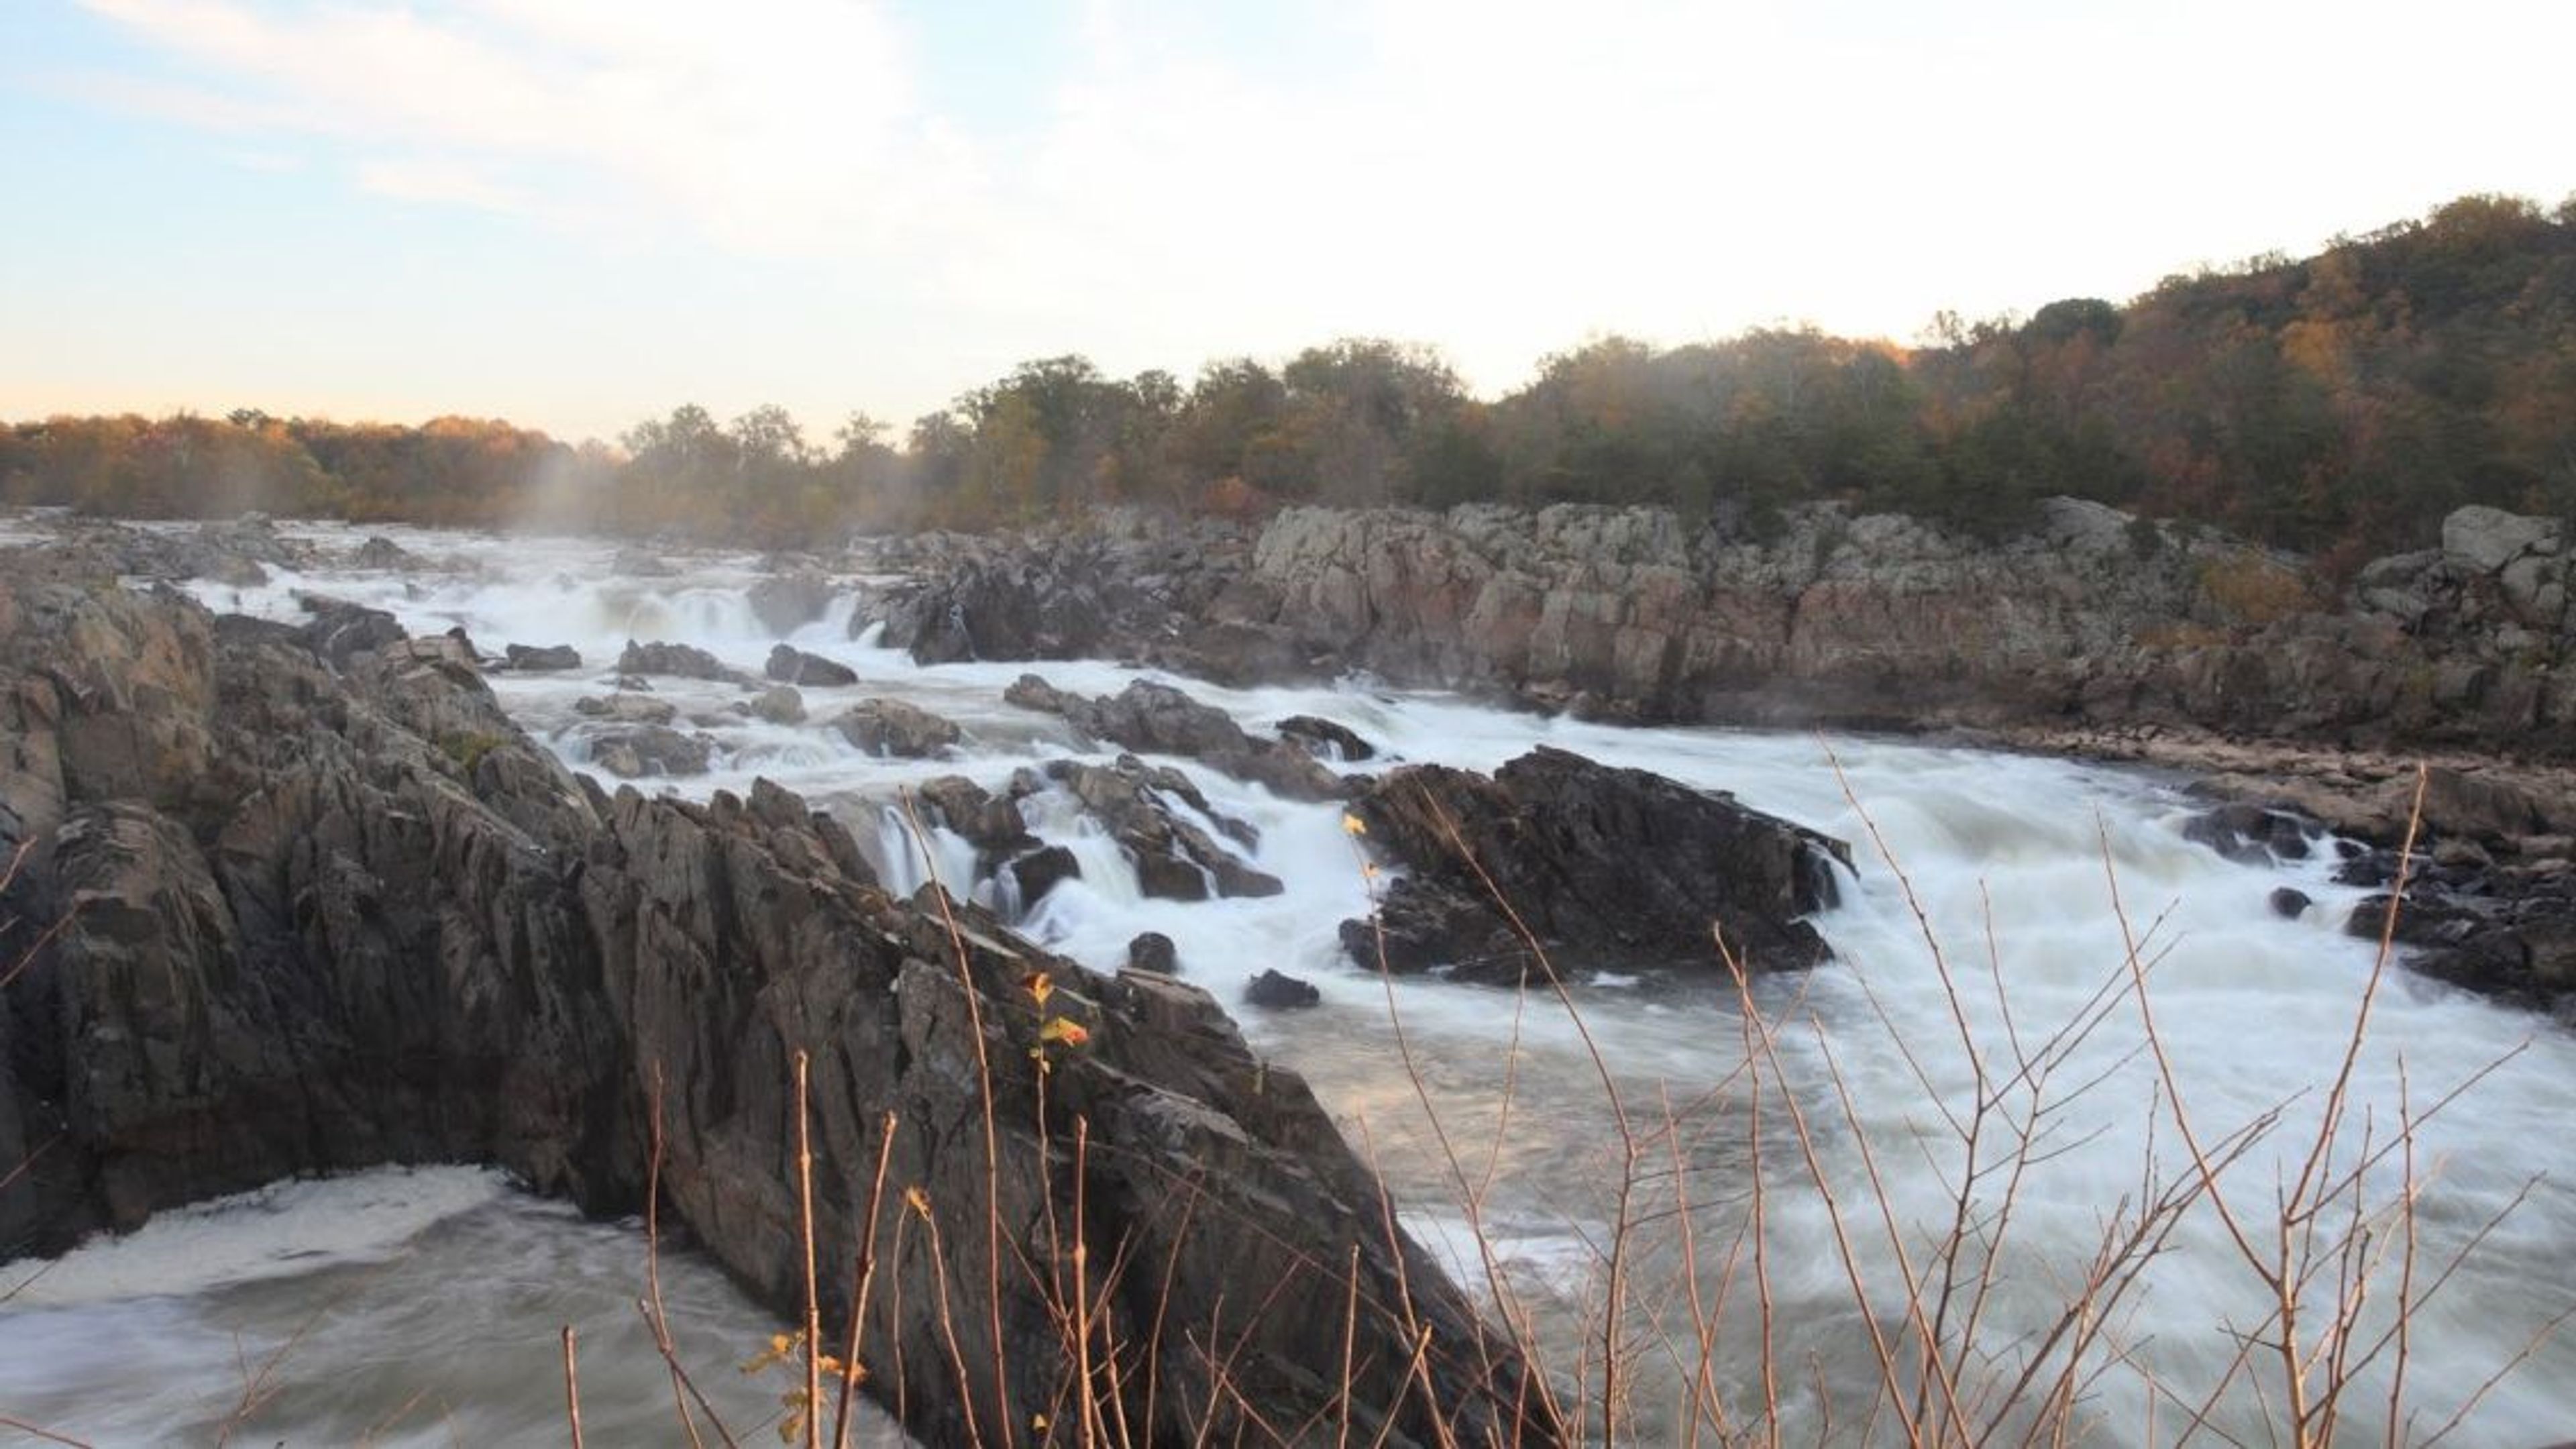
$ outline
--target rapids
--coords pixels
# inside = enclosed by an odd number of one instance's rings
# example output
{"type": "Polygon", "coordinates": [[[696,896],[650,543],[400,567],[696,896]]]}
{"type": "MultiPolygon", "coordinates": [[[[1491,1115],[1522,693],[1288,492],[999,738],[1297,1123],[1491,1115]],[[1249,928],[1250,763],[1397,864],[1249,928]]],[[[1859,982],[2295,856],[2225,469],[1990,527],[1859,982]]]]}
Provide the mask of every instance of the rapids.
{"type": "MultiPolygon", "coordinates": [[[[1000,698],[1021,672],[1101,695],[1141,675],[1106,662],[919,666],[850,629],[854,592],[787,640],[856,668],[857,686],[804,689],[809,722],[785,727],[731,715],[740,685],[656,678],[651,689],[718,740],[711,774],[644,783],[699,798],[767,776],[840,813],[893,887],[939,878],[994,905],[1050,949],[1111,969],[1142,930],[1172,938],[1185,976],[1234,1004],[1251,976],[1277,968],[1321,988],[1316,1011],[1236,1010],[1257,1049],[1305,1075],[1393,1186],[1408,1223],[1473,1282],[1526,1307],[1559,1380],[1599,1386],[1608,1257],[1619,1249],[1625,1431],[1651,1443],[1740,1428],[1773,1399],[1787,1439],[1901,1443],[1894,1411],[2030,1424],[2027,1364],[2045,1385],[2066,1361],[2049,1337],[2101,1243],[2158,1198],[2189,1197],[2097,1314],[2072,1418],[2078,1443],[2173,1443],[2199,1414],[2220,1439],[2268,1440],[2281,1412],[2281,1364],[2261,1348],[2230,1374],[2241,1343],[2274,1335],[2280,1298],[2257,1271],[2319,1142],[2318,1275],[2297,1291],[2303,1345],[2320,1345],[2346,1242],[2369,1285],[2352,1342],[2342,1435],[2380,1441],[2400,1363],[2407,1443],[2462,1418],[2446,1443],[2531,1446],[2576,1435],[2576,1341],[2550,1330],[2575,1308],[2576,1040],[2548,1021],[2392,972],[2372,990],[2375,949],[2339,929],[2362,892],[2332,883],[2329,841],[2306,861],[2247,867],[2184,840],[2184,781],[2076,763],[1885,739],[1588,725],[1349,680],[1332,688],[1231,689],[1173,680],[1258,733],[1293,713],[1336,720],[1398,760],[1492,769],[1540,742],[1664,774],[1850,840],[1858,867],[1819,924],[1838,960],[1737,992],[1720,971],[1685,981],[1570,974],[1563,999],[1364,972],[1341,954],[1336,923],[1368,912],[1370,884],[1336,806],[1291,802],[1178,759],[1215,806],[1260,828],[1252,863],[1287,883],[1279,897],[1184,903],[1145,899],[1117,849],[1060,791],[1027,802],[1032,830],[1073,850],[1083,870],[1030,908],[971,878],[973,850],[943,831],[916,849],[896,804],[906,786],[959,772],[994,790],[1033,762],[1113,755],[1000,698]],[[823,726],[868,695],[897,696],[956,721],[967,745],[948,761],[872,758],[823,726]],[[1946,1386],[1922,1384],[1911,1364],[1928,1328],[1955,1368],[1946,1386]],[[1940,1252],[1964,1186],[1975,1228],[1955,1253],[1940,1252]],[[1947,1260],[1965,1275],[1956,1293],[1907,1298],[1947,1260]],[[2280,884],[2318,902],[2297,921],[2266,908],[2280,884]],[[2384,1337],[2400,1294],[2419,1298],[2402,1341],[2384,1337]]],[[[425,1173],[276,1188],[62,1258],[0,1316],[0,1414],[96,1430],[219,1423],[259,1345],[309,1314],[334,1324],[287,1355],[271,1426],[335,1440],[404,1406],[425,1424],[538,1425],[560,1394],[552,1337],[588,1294],[631,1299],[642,1262],[636,1238],[506,1194],[485,1175],[425,1173]],[[431,1371],[455,1345],[498,1345],[455,1375],[431,1371]],[[112,1387],[122,1419],[73,1412],[112,1387]]],[[[291,619],[302,588],[387,608],[416,633],[464,627],[479,646],[573,644],[584,669],[490,678],[514,718],[582,769],[599,726],[572,706],[604,691],[625,640],[693,643],[754,677],[775,641],[747,603],[760,559],[674,555],[674,577],[622,578],[603,543],[386,530],[437,568],[408,573],[329,568],[251,589],[196,585],[210,606],[291,619]]],[[[688,1292],[721,1362],[765,1333],[761,1316],[692,1264],[688,1292]]],[[[667,1412],[667,1382],[646,1362],[629,1397],[667,1412]]],[[[345,555],[359,533],[300,530],[345,555]]]]}

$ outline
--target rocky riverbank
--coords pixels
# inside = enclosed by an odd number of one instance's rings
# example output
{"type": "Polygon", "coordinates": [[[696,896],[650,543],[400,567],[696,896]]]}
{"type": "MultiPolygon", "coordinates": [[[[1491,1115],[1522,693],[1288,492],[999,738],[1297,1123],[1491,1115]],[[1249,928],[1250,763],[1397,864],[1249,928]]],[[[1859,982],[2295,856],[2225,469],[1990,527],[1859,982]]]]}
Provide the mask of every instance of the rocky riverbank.
{"type": "Polygon", "coordinates": [[[860,614],[921,660],[1122,656],[1233,682],[1369,671],[1399,685],[1459,688],[1612,719],[1850,728],[2181,729],[2334,748],[2449,748],[2560,759],[2576,751],[2576,672],[2569,651],[2569,558],[2556,523],[2472,507],[2451,516],[2440,548],[2376,561],[2343,586],[2298,557],[2265,551],[2204,529],[2137,519],[2097,504],[2055,498],[2013,535],[1977,540],[1891,514],[1853,517],[1827,504],[1792,510],[1774,534],[1744,537],[1645,508],[1463,506],[1445,513],[1290,509],[1255,530],[1208,525],[1167,537],[1137,517],[1111,516],[1096,527],[998,540],[939,535],[905,542],[895,557],[918,576],[860,614]]]}
{"type": "Polygon", "coordinates": [[[881,595],[856,618],[923,659],[1043,657],[1047,649],[1105,654],[1239,684],[1364,674],[1610,720],[1948,732],[1976,743],[2150,764],[2193,774],[2212,797],[2274,808],[2388,849],[2405,833],[2417,762],[2432,765],[2415,887],[2444,930],[2402,932],[2419,964],[2457,981],[2548,1005],[2576,990],[2576,954],[2559,949],[2560,888],[2576,842],[2576,633],[2569,545],[2558,522],[2472,506],[2446,519],[2439,547],[2370,562],[2341,583],[2304,561],[2194,527],[2141,520],[2094,503],[2051,499],[2015,534],[1978,540],[1897,516],[1853,516],[1827,504],[1791,510],[1776,532],[1755,538],[1643,508],[1461,506],[1446,513],[1291,509],[1257,527],[1165,537],[1140,519],[1113,515],[1085,528],[998,540],[935,536],[903,543],[898,557],[917,577],[881,595]],[[2473,935],[2482,943],[2469,967],[2445,955],[2473,935]]]}
{"type": "Polygon", "coordinates": [[[884,1256],[867,1314],[873,1389],[930,1442],[1003,1437],[1071,1392],[1077,1362],[1057,1300],[1078,1232],[1088,1253],[1093,1345],[1140,1436],[1159,1443],[1253,1432],[1245,1405],[1289,1424],[1340,1414],[1345,1362],[1353,1418],[1373,1438],[1495,1437],[1506,1419],[1545,1441],[1516,1350],[1490,1336],[1432,1259],[1389,1226],[1378,1187],[1294,1073],[1258,1060],[1205,992],[1148,972],[1103,976],[1037,950],[970,905],[887,894],[842,826],[769,785],[703,806],[600,790],[528,740],[499,709],[462,639],[407,639],[385,616],[327,605],[304,627],[211,615],[180,596],[119,588],[57,555],[0,586],[0,853],[25,850],[1,908],[0,962],[18,963],[0,1000],[0,1164],[0,1257],[56,1250],[84,1232],[281,1176],[401,1162],[489,1161],[600,1213],[641,1205],[659,1118],[666,1213],[769,1303],[785,1312],[801,1299],[792,1060],[810,1053],[816,1224],[828,1320],[851,1310],[846,1268],[870,1240],[884,1256]],[[871,1224],[866,1186],[883,1152],[888,1192],[871,1224]]]}

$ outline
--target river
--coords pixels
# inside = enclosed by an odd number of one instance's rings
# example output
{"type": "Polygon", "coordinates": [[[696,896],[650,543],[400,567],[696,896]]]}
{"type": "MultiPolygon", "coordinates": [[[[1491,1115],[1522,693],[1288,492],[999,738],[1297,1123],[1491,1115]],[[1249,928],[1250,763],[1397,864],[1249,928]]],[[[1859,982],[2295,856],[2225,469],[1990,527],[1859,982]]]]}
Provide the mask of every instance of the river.
{"type": "MultiPolygon", "coordinates": [[[[858,686],[804,691],[809,723],[770,725],[735,714],[739,685],[655,678],[654,694],[713,724],[715,771],[645,784],[699,798],[767,776],[840,813],[894,886],[932,872],[993,902],[1050,949],[1110,969],[1141,930],[1169,935],[1186,976],[1230,1003],[1266,968],[1311,980],[1324,998],[1311,1012],[1236,1010],[1257,1049],[1304,1074],[1463,1278],[1525,1310],[1553,1373],[1598,1395],[1606,1349],[1624,1436],[1714,1442],[1773,1413],[1792,1442],[1905,1442],[1898,1420],[2066,1426],[2074,1443],[2286,1439],[2279,1305],[2292,1302],[2310,1405],[2342,1381],[2338,1439],[2413,1442],[2536,1446],[2576,1434],[2576,1341],[2549,1330],[2576,1305],[2576,1041],[2546,1020],[2392,972],[2374,986],[2375,946],[2340,929],[2361,891],[2331,882],[2331,841],[2303,861],[2239,865],[2184,839],[2184,782],[2128,770],[1887,739],[1589,725],[1350,680],[1331,688],[1233,690],[1173,680],[1258,733],[1292,713],[1336,720],[1398,760],[1491,769],[1542,742],[1715,790],[1853,842],[1857,870],[1818,922],[1836,961],[1738,993],[1719,970],[1682,981],[1596,975],[1573,961],[1563,999],[1364,972],[1342,955],[1336,924],[1367,913],[1371,886],[1336,806],[1291,802],[1179,759],[1216,808],[1260,827],[1256,865],[1287,884],[1278,897],[1185,903],[1145,899],[1115,847],[1059,792],[1030,800],[1032,828],[1075,852],[1084,872],[1028,909],[971,880],[972,849],[947,836],[914,850],[892,806],[903,788],[951,772],[999,790],[1023,766],[1105,752],[1000,697],[1021,672],[1101,695],[1147,675],[1106,663],[916,665],[849,632],[851,594],[789,641],[857,668],[858,686]],[[963,727],[958,756],[933,763],[864,756],[823,724],[867,695],[905,698],[963,727]],[[2296,920],[2266,905],[2287,884],[2318,903],[2296,920]],[[1612,1328],[1601,1308],[1616,1258],[1622,1307],[1612,1328]]],[[[0,1318],[0,1412],[105,1442],[200,1441],[236,1407],[245,1375],[302,1326],[249,1427],[263,1442],[338,1443],[384,1419],[375,1442],[504,1442],[560,1429],[559,1326],[584,1323],[586,1401],[669,1418],[669,1381],[640,1339],[611,1340],[639,1285],[643,1252],[632,1228],[586,1224],[461,1168],[298,1184],[168,1217],[134,1238],[6,1273],[46,1272],[0,1318]]],[[[480,646],[573,644],[584,669],[491,678],[515,718],[581,769],[600,724],[579,714],[629,639],[693,643],[754,676],[775,640],[746,602],[759,559],[674,554],[672,576],[625,577],[605,544],[388,530],[438,569],[321,569],[255,589],[195,586],[210,606],[293,618],[298,588],[386,607],[417,633],[463,626],[480,646]]],[[[711,1382],[773,1327],[697,1262],[674,1255],[711,1382]]],[[[361,535],[319,527],[300,532],[345,553],[361,535]]]]}

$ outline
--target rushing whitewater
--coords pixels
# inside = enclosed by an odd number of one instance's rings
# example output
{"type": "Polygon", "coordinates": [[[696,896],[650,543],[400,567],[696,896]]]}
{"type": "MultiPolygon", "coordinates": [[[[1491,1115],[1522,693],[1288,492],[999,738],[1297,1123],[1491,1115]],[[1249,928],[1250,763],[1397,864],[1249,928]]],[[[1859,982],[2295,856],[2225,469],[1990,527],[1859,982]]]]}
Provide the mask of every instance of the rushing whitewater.
{"type": "MultiPolygon", "coordinates": [[[[2330,854],[2277,868],[2233,864],[2182,837],[2191,806],[2174,781],[2050,760],[1868,739],[1594,726],[1370,687],[1232,690],[1173,680],[1258,733],[1296,713],[1345,724],[1391,758],[1490,770],[1541,742],[1714,790],[1853,842],[1858,869],[1819,924],[1838,960],[1803,977],[1626,981],[1560,962],[1575,982],[1563,999],[1370,973],[1343,956],[1337,923],[1369,912],[1371,880],[1335,806],[1292,802],[1178,759],[1214,806],[1259,827],[1252,863],[1287,884],[1278,897],[1183,903],[1145,898],[1116,845],[1060,790],[1025,802],[1032,831],[1073,851],[1082,872],[1030,905],[973,876],[974,849],[942,830],[916,843],[899,807],[906,788],[951,773],[998,791],[1030,764],[1115,755],[1001,698],[1023,671],[1078,693],[1112,694],[1139,674],[1107,663],[915,665],[851,632],[855,590],[787,641],[857,669],[856,686],[804,689],[808,723],[768,724],[739,713],[741,685],[656,677],[651,692],[716,743],[711,774],[639,783],[699,797],[768,777],[841,814],[898,890],[933,876],[1010,914],[1033,939],[1095,967],[1117,967],[1139,931],[1170,936],[1184,975],[1230,1003],[1264,969],[1307,978],[1324,998],[1310,1013],[1239,1012],[1256,1047],[1307,1075],[1460,1275],[1528,1312],[1559,1380],[1599,1385],[1605,1344],[1621,1352],[1625,1423],[1651,1441],[1745,1426],[1773,1401],[1791,1439],[1901,1440],[1893,1413],[2027,1423],[2026,1371],[2043,1393],[2068,1362],[2060,1325],[2105,1241],[2153,1229],[2085,1313],[2072,1414],[2087,1443],[2173,1442],[2201,1417],[2226,1437],[2263,1440],[2283,1412],[2275,1260],[2285,1197],[2310,1184],[2317,1272],[2294,1291],[2302,1346],[2326,1350],[2340,1278],[2367,1283],[2347,1348],[2310,1375],[2349,1374],[2344,1431],[2378,1441],[2402,1363],[2406,1443],[2463,1420],[2447,1443],[2533,1445],[2576,1434],[2576,1344],[2549,1335],[2576,1300],[2562,1261],[2576,1234],[2576,1042],[2544,1020],[2392,973],[2373,990],[2375,949],[2339,929],[2361,892],[2330,882],[2330,854]],[[900,697],[958,723],[967,742],[943,761],[873,758],[826,726],[868,696],[900,697]],[[2281,884],[2318,902],[2295,921],[2266,907],[2281,884]],[[1933,1385],[1915,1367],[1926,1339],[1953,1368],[1933,1385]],[[2386,1308],[2416,1302],[2401,1344],[2386,1308]],[[1615,1259],[1622,1311],[1603,1322],[1615,1259]]],[[[200,585],[210,606],[292,619],[299,589],[386,607],[418,634],[463,627],[480,647],[574,645],[582,670],[491,676],[516,719],[581,769],[604,727],[573,705],[606,692],[627,640],[692,643],[753,677],[775,642],[747,602],[758,559],[688,558],[675,577],[621,578],[605,544],[394,532],[429,571],[326,570],[253,589],[200,585]]],[[[126,1439],[146,1425],[220,1424],[242,1384],[229,1332],[266,1345],[344,1291],[339,1271],[296,1272],[251,1239],[249,1275],[216,1272],[185,1245],[122,1268],[61,1259],[0,1322],[0,1412],[126,1439]],[[129,1418],[85,1421],[70,1406],[111,1380],[129,1418]],[[121,1380],[112,1347],[146,1344],[151,1370],[121,1380]]],[[[634,1238],[576,1224],[469,1175],[402,1179],[402,1211],[377,1211],[364,1186],[203,1208],[172,1233],[240,1234],[290,1200],[300,1236],[345,1233],[386,1283],[356,1334],[376,1364],[507,1331],[550,1341],[579,1283],[642,1265],[634,1238]],[[521,1294],[476,1295],[445,1320],[435,1283],[495,1258],[529,1274],[521,1294]]],[[[538,1423],[553,1361],[516,1353],[456,1380],[377,1373],[364,1412],[388,1416],[415,1390],[461,1422],[538,1423]]],[[[373,1419],[298,1405],[355,1392],[344,1360],[301,1343],[284,1355],[276,1422],[365,1429],[373,1419]]],[[[759,1336],[740,1303],[710,1310],[716,1364],[759,1336]]],[[[312,531],[345,554],[355,534],[312,531]]]]}

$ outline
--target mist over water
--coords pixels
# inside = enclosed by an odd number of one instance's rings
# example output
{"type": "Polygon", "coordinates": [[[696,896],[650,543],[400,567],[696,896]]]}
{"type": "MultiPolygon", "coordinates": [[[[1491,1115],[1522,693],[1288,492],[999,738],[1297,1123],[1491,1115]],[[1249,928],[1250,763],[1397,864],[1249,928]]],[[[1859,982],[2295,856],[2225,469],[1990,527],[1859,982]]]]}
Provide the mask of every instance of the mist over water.
{"type": "MultiPolygon", "coordinates": [[[[1996,1257],[1976,1339],[1974,1384],[2007,1385],[2053,1326],[2107,1228],[2197,1176],[2182,1127],[2206,1150],[2253,1133],[2215,1179],[2236,1214],[2265,1224],[2320,1137],[2376,954],[2340,929],[2362,892],[2330,882],[2332,851],[2278,867],[2235,865],[2181,836],[2192,807],[2176,783],[2135,772],[1917,743],[1730,731],[1616,729],[1365,687],[1236,690],[1172,680],[1260,733],[1288,714],[1315,714],[1352,728],[1389,758],[1490,770],[1540,743],[1678,778],[1851,841],[1857,867],[1818,924],[1838,958],[1812,974],[1758,979],[1745,1002],[1719,970],[1694,980],[1595,978],[1568,960],[1581,1029],[1555,997],[1375,976],[1342,956],[1337,923],[1368,913],[1370,888],[1336,806],[1291,802],[1179,759],[1214,807],[1260,828],[1252,863],[1287,883],[1280,897],[1181,903],[1144,899],[1119,852],[1061,791],[1025,802],[1031,829],[1075,852],[1084,872],[1029,908],[971,877],[973,850],[941,831],[918,849],[894,809],[900,790],[952,772],[999,791],[1017,769],[1060,757],[1113,758],[999,696],[1024,671],[1079,693],[1113,693],[1140,674],[1107,663],[916,665],[849,633],[853,594],[787,640],[855,667],[859,685],[804,691],[808,723],[770,726],[733,714],[742,686],[656,677],[651,689],[718,742],[711,774],[639,783],[700,799],[768,777],[839,813],[893,887],[937,876],[1014,917],[1031,938],[1095,967],[1116,968],[1141,930],[1171,936],[1185,976],[1230,1004],[1267,968],[1312,980],[1324,1001],[1310,1013],[1236,1012],[1259,1051],[1306,1076],[1394,1187],[1411,1226],[1479,1286],[1489,1250],[1509,1290],[1536,1306],[1553,1368],[1572,1374],[1596,1340],[1602,1254],[1617,1235],[1624,1154],[1592,1053],[1597,1048],[1647,1149],[1629,1211],[1640,1432],[1676,1438],[1698,1349],[1655,1337],[1691,1331],[1687,1258],[1704,1304],[1732,1282],[1710,1382],[1737,1423],[1764,1401],[1745,1227],[1758,1151],[1781,1402],[1791,1439],[1898,1439],[1892,1420],[1862,1428],[1881,1376],[1873,1341],[1907,1341],[1901,1273],[1925,1274],[1962,1193],[1963,1130],[1986,1097],[1973,1215],[1996,1257]],[[967,741],[952,760],[869,757],[825,726],[851,702],[897,696],[956,721],[967,741]],[[2011,1123],[2030,1124],[2033,1159],[2005,1191],[2011,1123]],[[2266,907],[2283,884],[2318,902],[2296,921],[2266,907]],[[1837,1238],[1851,1242],[1873,1309],[1859,1313],[1837,1238]],[[2034,1107],[2028,1066],[2052,1064],[2034,1107]]],[[[189,1262],[257,1261],[235,1276],[99,1267],[75,1253],[0,1318],[0,1412],[74,1405],[143,1339],[175,1398],[142,1400],[132,1425],[205,1424],[238,1369],[228,1335],[246,1321],[268,1334],[365,1284],[344,1321],[384,1386],[331,1408],[357,1371],[324,1353],[275,1402],[321,1440],[418,1392],[453,1413],[535,1425],[560,1392],[551,1363],[483,1365],[466,1381],[400,1373],[480,1334],[550,1346],[574,1299],[611,1279],[631,1298],[642,1268],[634,1234],[580,1223],[472,1173],[402,1178],[419,1220],[385,1210],[376,1188],[283,1189],[304,1241],[343,1228],[363,1242],[308,1272],[240,1245],[189,1262]],[[407,1262],[490,1265],[513,1290],[459,1305],[407,1262]]],[[[2565,1247],[2576,1240],[2576,1043],[2546,1020],[2392,973],[2377,987],[2324,1176],[2359,1183],[2327,1218],[2369,1227],[2375,1303],[2399,1293],[2411,1161],[2417,1294],[2466,1243],[2484,1239],[2414,1317],[2404,1442],[2422,1440],[2477,1397],[2450,1444],[2538,1445],[2576,1433],[2576,1343],[2553,1337],[2497,1388],[2480,1387],[2576,1303],[2565,1247]],[[2475,1079],[2403,1144],[2400,1125],[2475,1079]]],[[[599,729],[573,703],[605,692],[625,640],[690,642],[755,677],[774,642],[744,596],[761,567],[751,556],[675,556],[673,578],[621,578],[608,544],[387,531],[408,549],[458,566],[414,575],[331,569],[253,589],[197,586],[209,605],[291,619],[299,588],[386,607],[417,633],[464,626],[480,646],[574,644],[582,670],[491,678],[513,715],[579,769],[599,729]]],[[[2219,1389],[2241,1338],[2267,1334],[2274,1303],[2206,1202],[2183,1215],[2112,1314],[2084,1400],[2091,1443],[2170,1442],[2212,1394],[2214,1428],[2260,1441],[2280,1369],[2260,1359],[2219,1389]]],[[[2347,1405],[2349,1432],[2376,1441],[2387,1411],[2386,1352],[2347,1405]]],[[[761,1316],[708,1280],[710,1336],[752,1345],[761,1316]]],[[[248,1232],[274,1204],[210,1205],[173,1232],[248,1232]]]]}

